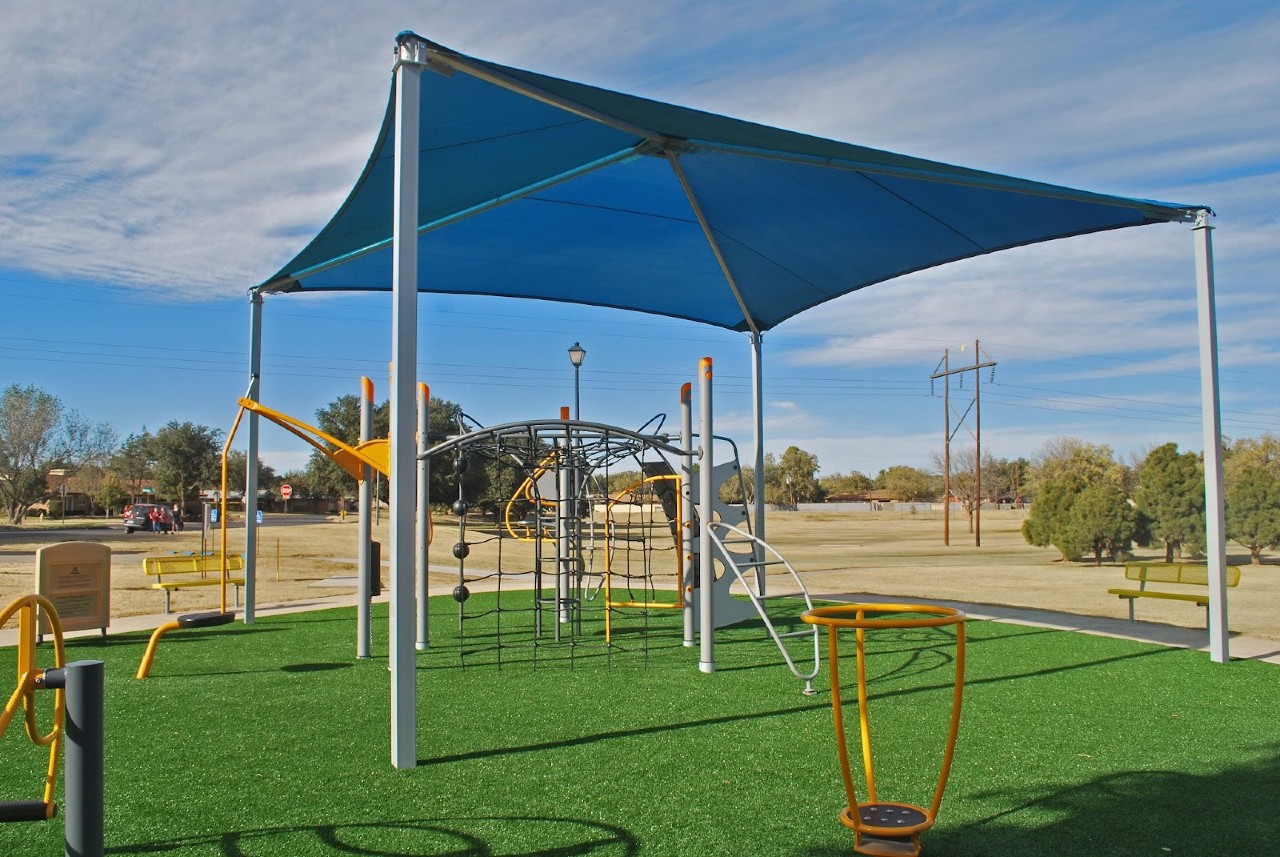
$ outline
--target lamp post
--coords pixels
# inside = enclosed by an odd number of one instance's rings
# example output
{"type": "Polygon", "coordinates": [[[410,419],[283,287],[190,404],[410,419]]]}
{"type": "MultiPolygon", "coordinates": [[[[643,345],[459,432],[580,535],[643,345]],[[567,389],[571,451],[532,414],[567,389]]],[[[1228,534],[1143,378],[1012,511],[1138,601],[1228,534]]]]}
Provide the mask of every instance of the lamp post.
{"type": "Polygon", "coordinates": [[[574,420],[580,419],[580,386],[579,382],[580,368],[586,356],[586,350],[576,341],[573,346],[568,349],[569,358],[574,368],[574,420]]]}

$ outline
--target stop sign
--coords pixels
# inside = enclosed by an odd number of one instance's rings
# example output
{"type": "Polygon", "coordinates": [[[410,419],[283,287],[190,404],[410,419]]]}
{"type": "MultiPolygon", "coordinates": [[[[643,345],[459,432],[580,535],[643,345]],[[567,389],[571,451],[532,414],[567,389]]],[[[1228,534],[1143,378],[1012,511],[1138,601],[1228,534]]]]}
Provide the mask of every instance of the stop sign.
{"type": "Polygon", "coordinates": [[[290,484],[284,484],[279,487],[280,495],[283,499],[287,500],[291,498],[293,490],[290,484]]]}

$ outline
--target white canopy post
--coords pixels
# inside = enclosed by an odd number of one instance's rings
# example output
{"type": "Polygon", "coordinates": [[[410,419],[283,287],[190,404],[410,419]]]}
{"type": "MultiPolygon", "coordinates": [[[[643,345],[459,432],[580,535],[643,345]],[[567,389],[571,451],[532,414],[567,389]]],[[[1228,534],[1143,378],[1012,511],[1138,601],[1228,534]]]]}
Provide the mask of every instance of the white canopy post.
{"type": "Polygon", "coordinates": [[[753,332],[751,336],[752,358],[753,407],[755,440],[755,456],[753,480],[754,506],[754,535],[761,541],[754,546],[758,592],[762,598],[766,593],[765,587],[764,548],[762,543],[766,541],[764,488],[765,482],[764,424],[762,374],[762,332],[753,332]]]}
{"type": "Polygon", "coordinates": [[[430,467],[426,452],[429,447],[429,409],[430,395],[428,384],[418,382],[418,398],[417,489],[416,572],[415,596],[417,604],[416,649],[421,651],[429,648],[429,546],[431,534],[431,515],[429,499],[429,485],[430,467]]]}
{"type": "Polygon", "coordinates": [[[699,594],[700,672],[711,673],[715,671],[714,648],[714,561],[710,526],[714,512],[714,477],[712,406],[712,358],[703,357],[699,366],[700,425],[699,430],[700,454],[699,469],[699,594]]]}
{"type": "Polygon", "coordinates": [[[1206,549],[1210,602],[1208,610],[1209,649],[1211,661],[1225,663],[1230,661],[1227,596],[1225,578],[1226,565],[1221,423],[1214,279],[1211,233],[1213,228],[1208,223],[1209,211],[1201,210],[1197,214],[1193,232],[1195,236],[1202,408],[1203,446],[1206,510],[1206,549]]]}
{"type": "Polygon", "coordinates": [[[418,221],[419,202],[420,98],[421,76],[426,63],[427,42],[415,34],[407,32],[398,35],[395,57],[396,102],[393,255],[392,359],[395,369],[391,390],[390,437],[390,581],[391,758],[394,768],[416,768],[416,682],[414,584],[414,528],[416,495],[415,372],[417,361],[418,221]]]}
{"type": "MultiPolygon", "coordinates": [[[[245,497],[245,574],[243,623],[252,625],[255,621],[258,530],[256,517],[258,492],[259,422],[258,413],[250,411],[248,418],[247,435],[245,497]]],[[[250,294],[250,316],[249,383],[247,397],[255,402],[260,400],[261,357],[262,349],[262,318],[263,298],[258,289],[251,289],[250,294]]]]}

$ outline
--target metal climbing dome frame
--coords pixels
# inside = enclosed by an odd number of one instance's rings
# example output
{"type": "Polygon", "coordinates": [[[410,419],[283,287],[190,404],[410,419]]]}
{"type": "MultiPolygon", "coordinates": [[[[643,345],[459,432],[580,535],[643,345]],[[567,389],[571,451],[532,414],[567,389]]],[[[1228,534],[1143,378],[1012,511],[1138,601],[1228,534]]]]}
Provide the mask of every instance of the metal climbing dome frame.
{"type": "Polygon", "coordinates": [[[491,617],[491,629],[462,642],[463,656],[486,648],[496,651],[499,665],[513,646],[511,628],[526,629],[535,662],[540,648],[555,645],[572,649],[584,641],[583,615],[592,610],[602,618],[602,640],[607,647],[620,647],[617,623],[626,615],[640,616],[646,634],[651,610],[681,610],[682,644],[700,647],[700,670],[714,672],[714,629],[760,618],[792,671],[806,683],[806,693],[818,667],[817,630],[777,631],[765,603],[785,596],[812,608],[801,579],[782,557],[750,533],[745,487],[739,484],[739,502],[721,501],[719,489],[726,481],[742,477],[733,441],[713,435],[711,420],[711,360],[700,362],[700,431],[693,432],[692,385],[682,387],[680,438],[663,433],[656,419],[637,430],[567,418],[515,422],[463,431],[426,449],[421,458],[458,475],[459,494],[452,507],[460,525],[452,554],[458,565],[457,600],[460,635],[465,635],[467,620],[491,617]],[[491,469],[507,499],[489,529],[468,519],[477,498],[468,496],[463,475],[479,465],[491,469]],[[814,640],[812,670],[798,668],[784,641],[799,635],[814,640]],[[474,587],[497,592],[496,606],[470,612],[467,603],[474,587]],[[766,593],[766,570],[773,565],[785,570],[792,585],[766,593]],[[633,471],[642,477],[624,491],[610,491],[610,476],[633,471]],[[473,548],[484,546],[485,560],[473,558],[473,548]],[[513,587],[523,593],[514,604],[508,593],[513,587]],[[670,585],[654,583],[658,574],[669,577],[670,585]],[[717,460],[717,447],[729,452],[717,460]]]}

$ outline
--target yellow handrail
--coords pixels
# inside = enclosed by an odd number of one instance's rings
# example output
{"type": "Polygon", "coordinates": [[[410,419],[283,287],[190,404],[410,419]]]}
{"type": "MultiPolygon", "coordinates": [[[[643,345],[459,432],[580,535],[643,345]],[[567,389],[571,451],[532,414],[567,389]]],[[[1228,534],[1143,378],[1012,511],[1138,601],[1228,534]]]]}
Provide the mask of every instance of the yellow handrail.
{"type": "Polygon", "coordinates": [[[45,670],[36,665],[36,641],[38,626],[37,610],[43,611],[52,633],[54,644],[54,668],[65,668],[66,658],[65,645],[61,623],[54,606],[47,598],[37,594],[30,594],[16,599],[0,612],[0,628],[9,622],[15,613],[19,615],[19,638],[17,668],[17,685],[0,716],[0,737],[3,736],[19,707],[23,708],[27,735],[35,745],[51,749],[43,790],[43,800],[46,818],[51,818],[55,810],[54,799],[58,766],[65,725],[65,704],[64,689],[55,689],[53,723],[48,734],[41,734],[36,723],[34,692],[43,679],[45,670]]]}

